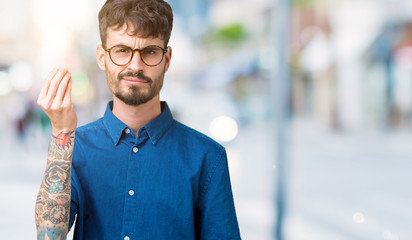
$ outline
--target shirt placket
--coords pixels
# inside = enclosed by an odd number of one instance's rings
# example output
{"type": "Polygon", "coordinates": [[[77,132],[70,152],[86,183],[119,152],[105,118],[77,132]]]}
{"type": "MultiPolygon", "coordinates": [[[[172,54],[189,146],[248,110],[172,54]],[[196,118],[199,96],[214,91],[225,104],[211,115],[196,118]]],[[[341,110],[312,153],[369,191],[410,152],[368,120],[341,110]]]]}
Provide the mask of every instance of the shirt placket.
{"type": "Polygon", "coordinates": [[[147,133],[145,137],[145,131],[139,131],[137,138],[134,138],[133,134],[130,130],[126,129],[125,132],[128,136],[129,148],[129,155],[127,171],[127,176],[126,187],[124,195],[125,201],[123,217],[123,240],[133,240],[138,239],[139,233],[135,232],[137,221],[141,211],[139,201],[139,190],[137,186],[139,179],[140,173],[142,170],[142,162],[140,150],[145,142],[147,135],[147,133]]]}

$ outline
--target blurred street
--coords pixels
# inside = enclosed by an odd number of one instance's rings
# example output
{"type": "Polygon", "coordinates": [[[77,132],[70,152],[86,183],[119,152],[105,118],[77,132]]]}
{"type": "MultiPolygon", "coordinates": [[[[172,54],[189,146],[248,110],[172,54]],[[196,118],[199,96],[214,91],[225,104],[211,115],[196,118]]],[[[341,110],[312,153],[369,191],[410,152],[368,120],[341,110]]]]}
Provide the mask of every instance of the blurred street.
{"type": "MultiPolygon", "coordinates": [[[[211,137],[226,147],[236,208],[243,240],[412,240],[412,192],[410,188],[412,182],[412,75],[412,0],[222,0],[168,0],[174,11],[173,31],[169,43],[173,50],[172,62],[165,78],[161,99],[167,101],[176,119],[211,137]],[[281,207],[275,200],[285,197],[285,217],[284,221],[278,219],[281,207]],[[275,237],[275,227],[284,222],[284,237],[275,237]],[[285,141],[275,142],[282,134],[285,129],[285,141]],[[278,189],[284,181],[285,193],[278,189]]],[[[1,0],[0,5],[0,22],[9,24],[0,24],[0,198],[0,239],[35,239],[34,204],[45,166],[50,132],[50,123],[47,117],[35,104],[43,81],[54,66],[66,67],[72,74],[72,98],[80,126],[101,117],[112,95],[107,86],[105,75],[96,64],[95,47],[100,44],[97,14],[105,0],[82,1],[30,0],[1,0]]]]}
{"type": "MultiPolygon", "coordinates": [[[[286,239],[307,240],[316,240],[346,239],[350,240],[381,239],[385,240],[412,239],[412,231],[409,226],[412,221],[412,210],[410,206],[412,195],[410,188],[412,181],[410,156],[412,156],[412,134],[392,132],[363,132],[334,134],[306,121],[295,121],[292,128],[288,181],[286,239]]],[[[274,188],[273,179],[276,166],[272,158],[273,152],[267,152],[273,144],[268,134],[270,127],[262,124],[240,130],[237,139],[227,146],[230,164],[235,202],[243,239],[258,240],[273,240],[271,228],[274,220],[273,193],[269,190],[274,188]],[[255,147],[249,148],[251,141],[255,147]]],[[[3,239],[35,239],[34,216],[34,205],[45,164],[47,145],[46,139],[32,137],[22,142],[13,136],[12,132],[5,130],[1,134],[0,143],[6,151],[2,154],[0,164],[0,210],[1,214],[0,231],[3,239]]]]}
{"type": "Polygon", "coordinates": [[[292,152],[290,179],[289,218],[286,224],[288,239],[308,240],[313,239],[383,239],[387,240],[412,239],[412,231],[410,227],[412,220],[412,211],[411,207],[412,195],[410,188],[412,177],[410,173],[412,166],[411,158],[412,154],[411,142],[412,136],[411,132],[361,132],[334,134],[324,132],[320,128],[303,123],[297,123],[294,128],[293,139],[291,144],[292,152]]]}

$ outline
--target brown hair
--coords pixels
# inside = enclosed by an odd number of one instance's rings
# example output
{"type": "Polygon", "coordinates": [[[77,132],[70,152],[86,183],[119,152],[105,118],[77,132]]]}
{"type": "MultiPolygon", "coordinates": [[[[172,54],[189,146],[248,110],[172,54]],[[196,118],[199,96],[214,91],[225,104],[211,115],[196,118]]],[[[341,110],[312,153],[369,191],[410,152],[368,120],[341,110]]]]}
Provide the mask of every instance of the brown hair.
{"type": "Polygon", "coordinates": [[[116,30],[120,29],[126,23],[127,28],[132,27],[133,31],[132,32],[133,35],[139,34],[142,38],[152,37],[156,38],[159,37],[163,39],[166,47],[169,41],[173,25],[173,13],[169,4],[163,0],[107,0],[101,9],[98,16],[99,20],[99,28],[101,41],[104,48],[106,48],[107,32],[108,27],[112,27],[116,30]]]}

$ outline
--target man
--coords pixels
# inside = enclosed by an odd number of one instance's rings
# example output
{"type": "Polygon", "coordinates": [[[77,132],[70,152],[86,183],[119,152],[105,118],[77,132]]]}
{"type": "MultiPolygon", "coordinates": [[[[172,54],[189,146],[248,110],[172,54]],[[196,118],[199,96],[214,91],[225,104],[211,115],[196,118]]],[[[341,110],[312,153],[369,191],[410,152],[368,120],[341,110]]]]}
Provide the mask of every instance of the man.
{"type": "Polygon", "coordinates": [[[172,55],[172,48],[168,46],[172,26],[173,16],[171,6],[162,0],[108,0],[99,12],[99,25],[102,44],[96,48],[97,64],[106,74],[108,85],[113,94],[113,101],[109,102],[104,116],[98,120],[77,129],[77,117],[71,102],[71,79],[69,71],[64,68],[55,68],[45,80],[37,102],[50,118],[52,125],[52,137],[50,142],[47,165],[36,203],[36,223],[39,239],[65,239],[76,217],[74,239],[101,240],[122,239],[126,240],[143,239],[153,240],[170,239],[174,240],[197,239],[240,239],[230,183],[226,154],[224,148],[209,138],[174,120],[167,104],[160,101],[159,93],[162,87],[164,75],[169,67],[172,55]]]}

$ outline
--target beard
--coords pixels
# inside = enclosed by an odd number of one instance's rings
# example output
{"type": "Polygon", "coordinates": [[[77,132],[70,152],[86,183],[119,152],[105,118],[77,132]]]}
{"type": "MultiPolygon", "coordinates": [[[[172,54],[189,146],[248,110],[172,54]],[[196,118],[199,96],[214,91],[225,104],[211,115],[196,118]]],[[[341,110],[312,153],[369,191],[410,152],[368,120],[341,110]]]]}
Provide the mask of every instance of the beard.
{"type": "Polygon", "coordinates": [[[115,96],[123,102],[127,104],[127,105],[136,106],[146,103],[151,100],[156,96],[159,95],[161,89],[163,85],[164,77],[164,72],[155,79],[154,80],[140,72],[128,72],[124,73],[120,73],[118,76],[116,81],[109,82],[109,86],[115,96]],[[142,85],[134,85],[121,87],[120,85],[124,77],[132,77],[141,79],[146,81],[146,83],[142,85]]]}

